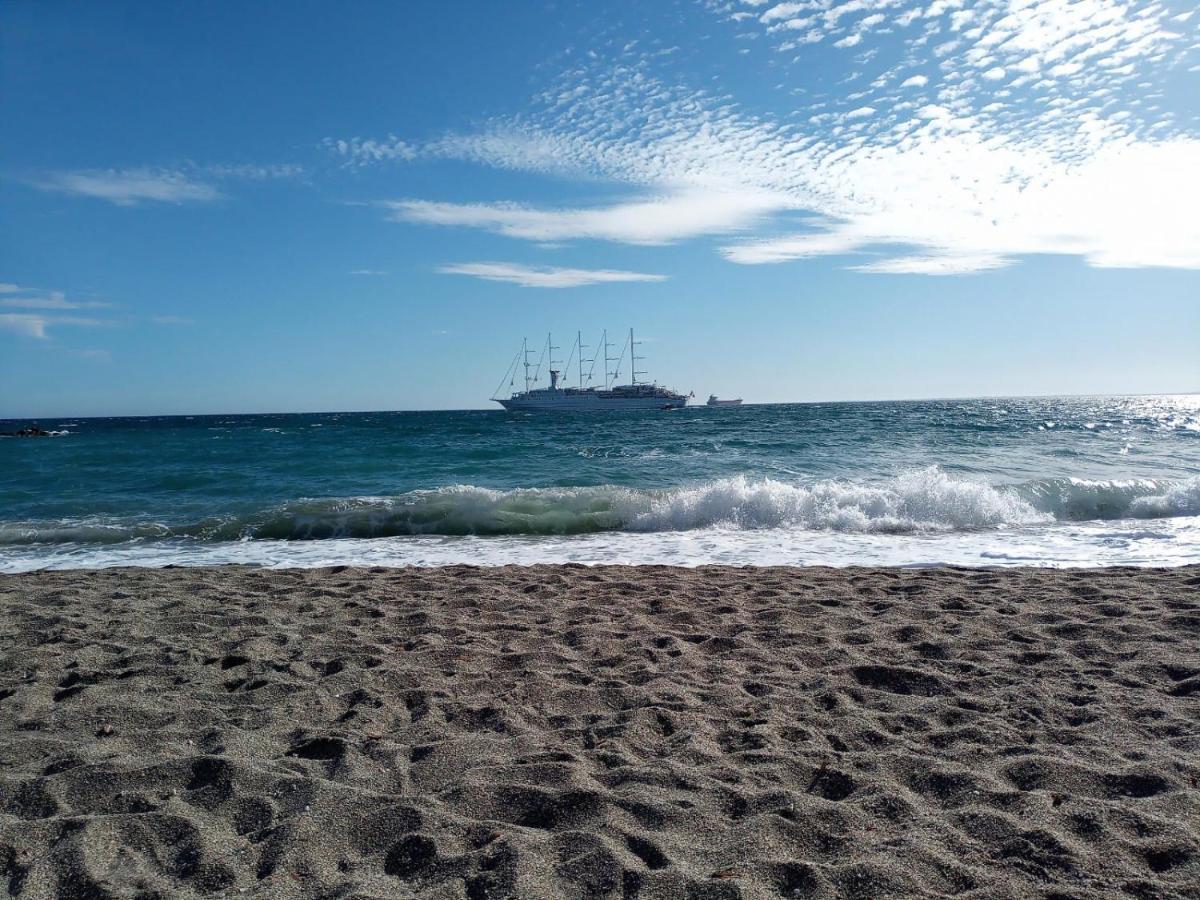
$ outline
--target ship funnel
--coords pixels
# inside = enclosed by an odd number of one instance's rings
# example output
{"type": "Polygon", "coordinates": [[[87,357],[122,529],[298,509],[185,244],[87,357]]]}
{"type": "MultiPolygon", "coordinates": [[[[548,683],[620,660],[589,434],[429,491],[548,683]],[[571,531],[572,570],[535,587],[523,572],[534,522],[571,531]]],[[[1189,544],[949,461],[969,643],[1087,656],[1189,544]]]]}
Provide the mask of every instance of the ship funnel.
{"type": "Polygon", "coordinates": [[[557,387],[560,375],[560,371],[551,369],[550,372],[551,385],[551,389],[557,389],[557,387]]]}

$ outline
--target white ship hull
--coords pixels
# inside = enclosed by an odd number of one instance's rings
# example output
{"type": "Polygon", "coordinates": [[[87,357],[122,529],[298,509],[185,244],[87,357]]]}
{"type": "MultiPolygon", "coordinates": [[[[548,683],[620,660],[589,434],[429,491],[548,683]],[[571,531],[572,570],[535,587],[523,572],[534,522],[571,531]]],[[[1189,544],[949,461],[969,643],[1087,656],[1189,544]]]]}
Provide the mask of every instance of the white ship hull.
{"type": "Polygon", "coordinates": [[[563,411],[596,412],[655,410],[681,408],[687,405],[688,398],[684,396],[604,397],[599,391],[584,391],[547,390],[531,392],[527,395],[497,400],[507,411],[563,411]]]}
{"type": "MultiPolygon", "coordinates": [[[[549,333],[536,366],[531,364],[527,342],[523,342],[522,349],[513,360],[501,383],[514,384],[519,367],[524,367],[526,390],[517,392],[506,398],[492,397],[508,411],[549,412],[594,412],[666,410],[684,408],[688,403],[689,397],[655,383],[637,379],[646,372],[637,369],[638,362],[645,358],[637,356],[632,328],[620,356],[614,359],[608,355],[610,346],[605,330],[602,340],[605,367],[602,371],[604,378],[604,387],[585,387],[582,333],[578,333],[567,364],[577,359],[579,388],[562,384],[563,369],[556,368],[555,348],[549,333]],[[550,380],[550,387],[531,389],[531,384],[539,380],[543,360],[547,361],[550,380]],[[621,384],[615,382],[628,350],[629,383],[621,384]],[[615,361],[616,369],[609,368],[615,361]]],[[[590,360],[593,371],[599,355],[590,360]]],[[[589,369],[586,381],[591,382],[592,373],[589,369]]]]}

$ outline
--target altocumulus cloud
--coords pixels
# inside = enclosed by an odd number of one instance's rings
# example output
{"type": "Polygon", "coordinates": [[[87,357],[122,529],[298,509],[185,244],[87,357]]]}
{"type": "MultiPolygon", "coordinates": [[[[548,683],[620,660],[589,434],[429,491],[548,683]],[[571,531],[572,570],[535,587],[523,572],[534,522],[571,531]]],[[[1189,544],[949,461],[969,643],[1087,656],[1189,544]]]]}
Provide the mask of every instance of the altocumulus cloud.
{"type": "Polygon", "coordinates": [[[384,204],[393,218],[404,221],[478,228],[533,242],[588,239],[655,245],[702,236],[746,233],[719,250],[730,262],[753,265],[832,255],[852,255],[849,265],[863,272],[962,274],[1013,264],[1022,254],[1078,255],[1094,266],[1200,268],[1200,140],[1156,97],[1169,69],[1185,70],[1197,45],[1172,10],[1151,0],[1049,0],[910,3],[905,0],[799,0],[785,3],[708,4],[737,33],[758,28],[760,51],[802,67],[813,43],[846,60],[840,92],[772,114],[744,111],[737,97],[698,87],[677,54],[663,54],[636,43],[616,41],[573,60],[521,115],[493,120],[476,133],[450,135],[421,148],[390,138],[379,148],[359,140],[334,151],[364,163],[376,158],[452,157],[504,169],[601,179],[634,192],[634,198],[601,206],[554,210],[517,203],[450,203],[413,199],[384,204]],[[814,216],[804,229],[778,227],[778,215],[801,210],[814,216]],[[768,237],[753,232],[768,222],[776,227],[768,237]]]}
{"type": "Polygon", "coordinates": [[[663,275],[616,270],[602,270],[549,267],[534,267],[502,262],[476,262],[440,266],[438,271],[444,274],[466,275],[486,280],[505,282],[532,288],[568,288],[615,282],[661,282],[667,278],[663,275]]]}

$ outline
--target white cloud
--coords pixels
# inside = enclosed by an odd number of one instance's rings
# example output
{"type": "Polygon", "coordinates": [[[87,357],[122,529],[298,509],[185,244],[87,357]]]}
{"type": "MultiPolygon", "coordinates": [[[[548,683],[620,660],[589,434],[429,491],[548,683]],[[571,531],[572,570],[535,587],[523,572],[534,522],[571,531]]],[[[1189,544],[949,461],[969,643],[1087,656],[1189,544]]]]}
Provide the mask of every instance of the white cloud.
{"type": "Polygon", "coordinates": [[[353,276],[385,276],[389,274],[388,272],[383,270],[363,269],[350,270],[349,274],[353,276]]]}
{"type": "Polygon", "coordinates": [[[788,19],[805,10],[812,8],[812,4],[808,3],[794,2],[779,3],[766,11],[760,16],[759,21],[763,23],[767,23],[783,19],[788,19]]]}
{"type": "Polygon", "coordinates": [[[220,198],[220,193],[211,185],[198,181],[181,171],[138,168],[121,170],[115,169],[56,173],[35,185],[43,189],[104,200],[122,206],[129,206],[144,202],[184,203],[189,202],[209,202],[220,198]]]}
{"type": "Polygon", "coordinates": [[[139,167],[119,169],[67,171],[52,173],[32,184],[41,189],[100,199],[122,206],[130,206],[145,202],[178,203],[210,202],[221,198],[223,194],[210,182],[231,180],[262,181],[297,178],[305,174],[305,168],[296,164],[222,164],[200,165],[189,163],[174,167],[139,167]]]}
{"type": "Polygon", "coordinates": [[[457,204],[414,200],[386,202],[396,220],[450,226],[477,227],[513,237],[542,242],[578,239],[594,239],[646,245],[657,245],[709,234],[725,234],[746,228],[768,213],[788,206],[787,199],[763,191],[747,190],[736,192],[715,187],[707,189],[697,187],[597,208],[543,209],[512,203],[457,204]]]}
{"type": "Polygon", "coordinates": [[[215,164],[203,167],[202,171],[206,174],[218,178],[234,178],[255,181],[260,181],[296,178],[306,174],[303,166],[296,164],[274,164],[270,165],[252,164],[215,164]]]}
{"type": "Polygon", "coordinates": [[[815,17],[808,16],[789,19],[775,26],[772,30],[778,30],[799,31],[811,28],[815,22],[815,17]]]}
{"type": "Polygon", "coordinates": [[[107,308],[111,304],[95,301],[68,301],[62,292],[40,292],[35,296],[25,296],[0,299],[0,307],[11,308],[53,310],[68,310],[90,308],[107,308]]]}
{"type": "Polygon", "coordinates": [[[489,262],[478,262],[441,266],[438,271],[445,274],[466,275],[486,280],[505,282],[533,288],[566,288],[617,282],[658,282],[666,280],[666,276],[661,275],[615,270],[596,270],[550,267],[532,267],[511,263],[489,262]]]}
{"type": "Polygon", "coordinates": [[[1162,4],[1145,0],[981,0],[966,7],[956,0],[896,12],[894,29],[857,28],[849,13],[900,6],[887,0],[802,0],[771,5],[737,28],[756,27],[780,48],[799,48],[796,31],[781,26],[798,18],[811,18],[813,40],[845,41],[848,28],[872,53],[889,40],[898,52],[893,69],[876,74],[861,53],[845,64],[827,83],[854,84],[853,94],[811,90],[799,78],[788,95],[798,101],[774,118],[757,105],[752,115],[716,86],[691,87],[682,63],[638,51],[613,59],[578,60],[521,115],[490,122],[479,133],[451,135],[413,151],[423,156],[459,159],[501,168],[622,185],[636,192],[636,200],[559,210],[513,203],[447,203],[414,199],[385,204],[402,221],[474,227],[540,243],[587,238],[654,245],[701,236],[740,234],[720,251],[730,261],[751,264],[854,253],[850,265],[867,272],[944,274],[993,269],[1033,253],[1075,254],[1095,266],[1200,266],[1200,178],[1200,138],[1177,121],[1151,91],[1168,66],[1184,69],[1188,52],[1162,4]],[[821,223],[802,229],[779,220],[800,210],[816,215],[821,223]],[[903,71],[928,66],[938,54],[939,79],[913,74],[894,88],[903,71]],[[786,233],[766,238],[757,229],[770,223],[786,233]]]}
{"type": "MultiPolygon", "coordinates": [[[[890,271],[939,272],[994,268],[997,260],[1035,253],[1077,253],[1094,265],[1200,267],[1200,226],[1191,211],[1200,206],[1200,187],[1191,174],[1200,166],[1200,141],[1181,136],[1155,141],[1091,139],[1084,120],[1072,122],[1071,142],[1061,147],[1042,135],[980,133],[977,118],[938,104],[925,104],[899,141],[820,141],[727,113],[697,129],[687,117],[659,120],[656,141],[589,142],[567,134],[560,136],[561,163],[637,183],[703,177],[722,188],[676,189],[676,194],[593,209],[546,210],[513,204],[451,204],[411,201],[389,204],[396,218],[423,223],[479,227],[535,242],[591,238],[649,244],[746,230],[771,213],[809,209],[842,224],[822,232],[728,245],[722,252],[731,261],[748,264],[862,251],[878,245],[905,245],[923,249],[891,265],[890,271]],[[741,193],[731,183],[741,178],[741,193]]],[[[1097,118],[1091,129],[1102,136],[1114,125],[1097,118]]],[[[881,264],[867,264],[866,271],[885,271],[881,264]]],[[[540,154],[530,168],[541,168],[540,154]]]]}
{"type": "Polygon", "coordinates": [[[1059,77],[1073,75],[1077,73],[1083,69],[1083,64],[1079,62],[1070,62],[1068,63],[1063,63],[1053,66],[1049,71],[1050,76],[1059,77]]]}
{"type": "Polygon", "coordinates": [[[823,256],[851,254],[859,250],[864,244],[861,238],[842,230],[832,229],[825,231],[817,231],[731,245],[722,249],[722,254],[732,262],[750,265],[787,262],[793,260],[823,256]]]}
{"type": "Polygon", "coordinates": [[[111,304],[97,301],[70,301],[63,292],[10,284],[0,285],[0,295],[20,292],[21,296],[4,296],[0,301],[0,309],[15,309],[24,311],[13,313],[0,311],[0,330],[38,339],[48,339],[52,328],[59,326],[84,327],[98,327],[112,324],[111,320],[61,314],[61,311],[110,308],[111,304]]]}
{"type": "Polygon", "coordinates": [[[322,143],[325,148],[339,157],[350,167],[359,167],[368,164],[391,161],[410,161],[416,158],[419,152],[417,146],[391,135],[384,139],[364,139],[357,137],[345,139],[326,138],[322,143]]]}
{"type": "Polygon", "coordinates": [[[922,248],[925,252],[855,266],[866,272],[946,274],[997,268],[1019,255],[1054,253],[1080,255],[1095,267],[1150,266],[1200,268],[1200,229],[1189,212],[1200,199],[1200,191],[1187,175],[1200,161],[1200,142],[1185,139],[1149,144],[1109,146],[1076,165],[1058,165],[1045,154],[1021,145],[989,149],[973,134],[943,135],[921,146],[917,155],[894,149],[856,157],[838,174],[872,202],[816,233],[750,242],[723,249],[732,261],[751,264],[778,262],[821,255],[855,253],[886,244],[922,248]]]}
{"type": "Polygon", "coordinates": [[[899,257],[853,266],[855,270],[865,272],[895,274],[915,274],[952,275],[974,273],[990,269],[1001,268],[1012,264],[1013,260],[989,253],[946,253],[918,256],[899,257]]]}
{"type": "Polygon", "coordinates": [[[963,4],[963,0],[936,0],[924,11],[923,18],[931,18],[940,16],[950,10],[961,8],[963,4]]]}
{"type": "Polygon", "coordinates": [[[7,330],[23,336],[41,339],[49,338],[48,329],[54,326],[96,327],[109,324],[102,320],[88,318],[64,316],[50,316],[28,313],[0,313],[0,330],[7,330]]]}
{"type": "Polygon", "coordinates": [[[861,33],[854,33],[834,42],[834,46],[840,48],[848,48],[858,45],[863,39],[861,33]]]}
{"type": "Polygon", "coordinates": [[[41,339],[47,338],[46,329],[47,322],[44,316],[28,314],[0,313],[0,330],[10,331],[20,335],[41,339]]]}

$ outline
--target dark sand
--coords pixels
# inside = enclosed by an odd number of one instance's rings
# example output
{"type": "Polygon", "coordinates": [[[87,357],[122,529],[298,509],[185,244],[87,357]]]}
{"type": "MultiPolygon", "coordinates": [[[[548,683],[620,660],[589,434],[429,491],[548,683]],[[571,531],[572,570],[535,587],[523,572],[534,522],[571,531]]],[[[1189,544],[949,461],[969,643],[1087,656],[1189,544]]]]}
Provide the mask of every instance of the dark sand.
{"type": "Polygon", "coordinates": [[[498,569],[266,571],[234,568],[45,573],[0,577],[0,885],[21,896],[522,897],[733,898],[776,897],[1200,897],[1200,568],[1151,571],[708,569],[539,567],[498,569]]]}

